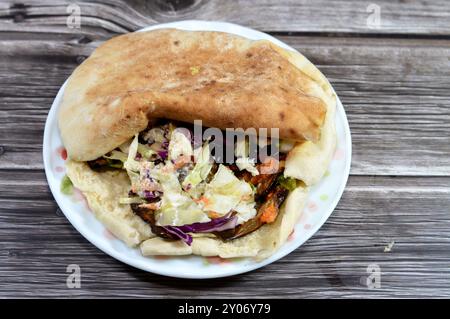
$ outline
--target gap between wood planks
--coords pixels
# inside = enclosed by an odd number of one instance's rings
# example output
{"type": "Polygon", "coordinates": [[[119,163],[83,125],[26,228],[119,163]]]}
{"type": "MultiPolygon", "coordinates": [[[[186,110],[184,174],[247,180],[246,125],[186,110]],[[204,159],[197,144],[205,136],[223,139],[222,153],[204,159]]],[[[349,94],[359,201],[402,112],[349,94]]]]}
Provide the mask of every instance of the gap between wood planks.
{"type": "MultiPolygon", "coordinates": [[[[375,173],[391,175],[398,170],[399,175],[419,176],[426,175],[450,175],[449,163],[443,155],[447,149],[441,140],[448,132],[443,123],[449,114],[443,103],[447,95],[445,88],[449,86],[447,81],[445,56],[450,48],[448,35],[417,34],[330,32],[307,31],[303,32],[272,31],[272,33],[298,48],[304,48],[313,61],[327,74],[349,110],[352,131],[356,147],[352,175],[369,175],[375,173]],[[434,149],[423,144],[418,145],[419,152],[430,162],[438,160],[426,170],[420,160],[412,160],[409,154],[404,153],[405,149],[417,143],[413,140],[416,135],[420,135],[425,143],[431,143],[434,149]],[[407,50],[388,65],[392,68],[387,75],[393,79],[387,89],[381,70],[386,62],[376,54],[396,54],[392,47],[407,50]],[[392,159],[397,167],[389,168],[388,161],[382,159],[378,153],[387,151],[380,147],[377,138],[388,140],[389,147],[394,147],[392,159]],[[429,84],[427,77],[435,69],[442,76],[434,88],[429,84]],[[415,70],[416,57],[426,58],[431,59],[423,69],[415,70]],[[365,52],[350,59],[342,54],[355,53],[357,48],[365,52]],[[409,81],[394,75],[397,71],[406,73],[409,81]],[[392,144],[391,140],[395,134],[401,139],[397,144],[392,144]],[[399,164],[402,154],[408,157],[405,165],[399,164]],[[421,104],[427,108],[418,109],[416,99],[422,99],[421,104]],[[405,109],[395,108],[400,100],[405,109]],[[421,115],[420,119],[415,118],[409,119],[410,115],[421,115]],[[410,76],[410,72],[419,72],[414,78],[410,76]],[[337,61],[336,54],[342,58],[346,61],[337,61]],[[394,119],[397,133],[393,132],[393,127],[394,119]],[[413,50],[424,51],[424,55],[417,53],[413,50]],[[386,50],[380,49],[381,44],[386,50]],[[368,123],[371,129],[367,129],[368,123]]],[[[76,34],[64,26],[64,32],[70,32],[63,35],[56,34],[61,26],[44,26],[13,23],[6,33],[0,33],[0,53],[16,57],[26,57],[31,60],[39,59],[40,63],[65,62],[65,66],[58,66],[64,74],[56,76],[62,80],[78,58],[89,55],[92,50],[102,42],[97,37],[99,32],[107,38],[115,34],[104,35],[103,25],[90,26],[85,34],[76,34]],[[45,41],[39,41],[39,36],[45,37],[45,41]],[[54,36],[56,41],[47,41],[54,36]]],[[[27,131],[33,140],[27,142],[23,132],[18,133],[13,127],[20,121],[42,126],[45,115],[45,107],[33,110],[33,117],[24,111],[32,100],[17,104],[15,109],[7,110],[6,118],[0,113],[0,118],[4,118],[3,131],[8,132],[18,139],[15,145],[8,141],[0,138],[4,153],[0,158],[0,168],[29,169],[42,169],[40,150],[35,140],[36,133],[32,130],[27,131]]],[[[53,97],[54,88],[59,85],[46,81],[44,85],[26,86],[26,97],[36,99],[53,97]],[[38,95],[41,91],[45,96],[38,95]]],[[[8,101],[18,98],[18,88],[13,85],[9,88],[4,84],[5,91],[0,96],[8,109],[8,101]]],[[[32,71],[16,70],[30,73],[28,77],[34,78],[32,71]]],[[[43,71],[37,67],[36,72],[43,71]]],[[[11,74],[14,78],[18,74],[11,74]]]]}
{"type": "MultiPolygon", "coordinates": [[[[37,294],[51,296],[168,296],[253,296],[322,297],[415,296],[419,295],[448,296],[448,263],[448,195],[450,188],[450,177],[413,176],[391,177],[364,173],[376,169],[360,167],[353,171],[340,205],[315,238],[284,259],[259,271],[230,278],[201,282],[185,281],[180,289],[179,281],[145,273],[114,261],[91,245],[72,229],[67,221],[51,213],[57,208],[48,189],[42,167],[40,146],[30,144],[41,141],[39,134],[27,145],[25,139],[37,134],[31,129],[27,136],[12,135],[19,139],[14,143],[23,147],[12,151],[8,144],[3,159],[7,161],[21,160],[17,169],[0,167],[0,215],[1,237],[0,268],[4,277],[0,289],[0,295],[33,296],[37,294]],[[368,291],[357,282],[370,262],[380,262],[383,270],[383,289],[368,291]],[[83,289],[68,292],[64,287],[65,271],[68,259],[90,270],[83,273],[83,289]],[[397,241],[392,253],[385,254],[382,247],[392,239],[397,241]],[[31,151],[24,153],[31,146],[31,151]]],[[[37,40],[32,43],[38,44],[39,39],[72,41],[58,55],[66,53],[86,54],[103,39],[109,38],[124,29],[131,30],[126,21],[117,25],[109,19],[88,16],[88,22],[93,24],[80,35],[54,25],[44,26],[29,25],[40,21],[45,25],[46,15],[35,20],[26,18],[23,22],[9,24],[0,35],[0,39],[37,40]],[[72,47],[74,43],[82,44],[79,50],[72,47]]],[[[396,45],[396,39],[403,45],[448,47],[448,34],[397,34],[384,30],[385,34],[373,34],[346,32],[320,32],[314,31],[294,32],[272,30],[275,37],[316,38],[323,42],[350,42],[354,40],[378,40],[371,46],[376,47],[380,41],[396,45]]],[[[315,54],[318,50],[311,49],[312,56],[329,71],[353,112],[353,128],[362,130],[365,125],[363,116],[369,105],[387,105],[385,100],[365,101],[367,94],[379,95],[366,87],[369,83],[349,83],[351,76],[340,77],[340,70],[333,71],[333,67],[346,68],[350,63],[335,66],[325,65],[326,54],[315,54]]],[[[55,81],[26,93],[28,98],[17,101],[17,94],[10,90],[0,100],[10,107],[10,114],[18,119],[17,124],[23,122],[26,114],[19,112],[37,104],[33,119],[26,122],[42,126],[46,104],[51,104],[53,94],[57,86],[55,81]],[[45,97],[38,94],[47,88],[45,97]],[[15,94],[10,100],[6,95],[15,94]]],[[[446,94],[431,95],[432,85],[423,87],[413,98],[424,99],[432,106],[446,98],[446,94]]],[[[392,92],[385,91],[378,94],[393,98],[398,94],[402,99],[412,92],[394,87],[392,92]]],[[[76,59],[69,56],[66,62],[72,61],[69,67],[53,66],[51,76],[62,70],[61,81],[76,59]]],[[[359,147],[365,140],[364,130],[353,138],[359,147]]],[[[361,69],[366,62],[362,60],[353,64],[355,72],[361,69]]],[[[449,115],[435,106],[436,117],[449,115]]],[[[364,69],[372,76],[372,71],[383,67],[375,63],[372,69],[364,69]]],[[[378,122],[372,133],[380,132],[382,122],[378,122]]],[[[56,19],[64,24],[66,16],[60,15],[56,19]]],[[[424,129],[433,130],[435,126],[430,122],[424,129]]],[[[16,47],[12,54],[19,54],[22,49],[16,47]]],[[[371,81],[379,88],[379,83],[372,77],[371,81]]],[[[403,102],[412,109],[416,104],[403,102]]],[[[300,45],[302,39],[292,40],[300,45]]],[[[361,156],[358,162],[367,163],[361,156]]],[[[6,47],[2,41],[0,51],[6,47]]],[[[47,49],[43,45],[41,54],[47,49]]],[[[442,80],[444,88],[448,82],[442,80]]],[[[431,148],[423,151],[436,151],[431,148]]],[[[377,119],[376,111],[372,116],[377,119]]]]}
{"type": "MultiPolygon", "coordinates": [[[[351,0],[345,0],[334,3],[321,0],[310,1],[304,0],[258,1],[254,0],[245,2],[213,0],[192,1],[192,6],[178,10],[170,7],[162,8],[155,6],[155,1],[119,0],[91,2],[78,1],[78,4],[87,24],[96,24],[111,30],[131,31],[143,26],[176,20],[197,19],[227,21],[234,22],[258,29],[279,32],[291,31],[322,32],[389,33],[435,35],[448,35],[450,31],[449,14],[449,2],[444,0],[396,2],[387,0],[378,0],[374,3],[351,0]],[[374,27],[369,18],[378,9],[380,19],[378,24],[374,27]]],[[[37,3],[6,0],[0,4],[0,18],[14,24],[33,24],[64,23],[68,14],[67,9],[68,1],[41,1],[37,3]]]]}
{"type": "Polygon", "coordinates": [[[302,37],[306,37],[345,38],[370,39],[400,39],[405,40],[409,39],[414,40],[450,40],[450,34],[444,34],[440,35],[434,34],[416,34],[412,33],[408,34],[398,33],[372,33],[350,32],[319,32],[321,31],[313,32],[291,32],[287,31],[281,32],[268,30],[264,32],[276,37],[279,36],[302,37]]]}
{"type": "MultiPolygon", "coordinates": [[[[126,33],[137,31],[135,30],[128,30],[125,32],[118,32],[95,35],[91,34],[92,29],[97,28],[89,28],[83,31],[68,32],[66,26],[59,32],[51,32],[57,28],[53,27],[47,31],[45,25],[41,28],[38,27],[36,31],[30,30],[18,30],[13,28],[9,29],[0,30],[0,41],[29,40],[29,41],[50,40],[63,40],[64,38],[73,42],[74,38],[78,43],[84,44],[92,42],[97,42],[97,46],[101,43],[110,38],[116,36],[126,33]]],[[[260,30],[275,37],[303,37],[328,38],[336,38],[341,39],[343,38],[367,40],[375,39],[384,40],[392,40],[396,39],[401,40],[422,40],[425,46],[427,41],[450,41],[450,34],[413,34],[391,33],[367,33],[345,32],[322,32],[318,31],[300,32],[260,30]]]]}

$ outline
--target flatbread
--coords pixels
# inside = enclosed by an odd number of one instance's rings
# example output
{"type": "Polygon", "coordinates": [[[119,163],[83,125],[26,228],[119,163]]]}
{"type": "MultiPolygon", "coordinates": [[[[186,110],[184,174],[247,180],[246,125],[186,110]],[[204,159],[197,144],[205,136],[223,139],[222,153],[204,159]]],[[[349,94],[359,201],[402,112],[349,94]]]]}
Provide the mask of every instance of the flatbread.
{"type": "Polygon", "coordinates": [[[156,118],[164,118],[189,122],[201,119],[205,127],[232,128],[268,128],[278,128],[281,138],[301,141],[306,140],[318,142],[325,117],[328,92],[308,72],[317,70],[308,66],[303,69],[296,67],[282,49],[267,41],[255,41],[226,33],[212,32],[186,31],[171,29],[164,29],[155,31],[132,33],[116,37],[104,43],[74,71],[67,83],[59,113],[59,129],[70,159],[81,161],[92,160],[108,152],[147,127],[149,122],[156,118]]]}
{"type": "Polygon", "coordinates": [[[203,237],[194,237],[191,247],[181,241],[173,241],[165,240],[152,234],[150,226],[132,212],[130,205],[123,205],[119,203],[119,198],[125,196],[130,187],[130,182],[125,172],[113,171],[98,172],[91,170],[87,164],[68,160],[66,164],[67,174],[76,188],[82,191],[88,202],[89,206],[97,218],[118,238],[124,241],[128,246],[133,247],[139,246],[144,256],[155,255],[188,255],[192,254],[204,256],[219,256],[223,258],[246,257],[253,257],[259,260],[268,257],[284,243],[292,231],[295,224],[301,215],[307,196],[307,188],[300,187],[291,192],[280,210],[280,214],[274,223],[265,225],[259,229],[243,237],[230,241],[225,242],[217,238],[203,237]]]}
{"type": "Polygon", "coordinates": [[[130,181],[125,171],[112,171],[98,172],[91,170],[89,166],[85,163],[68,160],[66,163],[66,173],[76,188],[80,190],[84,195],[92,212],[95,214],[96,218],[102,222],[108,230],[112,232],[115,236],[126,243],[129,247],[137,247],[142,241],[155,236],[151,231],[151,227],[139,217],[133,213],[129,205],[121,205],[118,198],[126,197],[130,188],[130,181]]]}
{"type": "Polygon", "coordinates": [[[300,53],[296,51],[285,50],[277,46],[272,44],[272,46],[275,50],[303,73],[312,79],[316,85],[311,86],[310,94],[320,98],[326,105],[326,113],[319,140],[315,142],[310,140],[298,142],[293,150],[290,151],[286,162],[284,175],[288,177],[292,177],[303,181],[308,186],[313,185],[319,182],[325,174],[335,151],[336,145],[336,129],[335,125],[336,119],[336,96],[329,82],[323,74],[318,70],[316,66],[300,53]]]}
{"type": "MultiPolygon", "coordinates": [[[[174,45],[189,49],[203,50],[196,42],[201,40],[206,48],[228,50],[240,52],[235,58],[243,59],[241,55],[250,52],[257,54],[277,53],[276,62],[281,57],[284,61],[282,70],[289,70],[290,76],[300,76],[301,90],[304,104],[313,103],[311,107],[315,109],[323,109],[316,124],[317,132],[315,141],[300,141],[288,155],[284,174],[302,180],[307,186],[314,185],[322,178],[329,164],[336,145],[335,115],[336,99],[330,84],[320,71],[300,53],[284,50],[266,41],[256,42],[220,33],[210,32],[187,32],[171,30],[163,30],[160,34],[150,33],[138,38],[130,37],[122,40],[108,41],[101,50],[94,53],[92,61],[75,72],[60,115],[60,126],[65,146],[70,148],[69,153],[73,159],[84,160],[92,159],[102,155],[147,126],[148,112],[134,97],[133,87],[141,85],[140,78],[129,78],[123,75],[123,81],[131,80],[125,95],[120,97],[119,101],[108,98],[111,94],[111,88],[98,86],[100,71],[90,75],[89,70],[92,66],[102,67],[105,71],[114,73],[116,80],[123,71],[123,55],[119,52],[128,46],[118,49],[119,43],[136,44],[137,38],[142,41],[142,48],[149,45],[149,39],[161,41],[156,47],[162,46],[171,52],[174,45]],[[98,100],[86,98],[95,94],[92,88],[98,88],[100,96],[104,96],[103,105],[98,100]],[[116,75],[109,61],[117,61],[118,65],[116,75]],[[139,106],[136,111],[131,105],[131,100],[139,106]],[[298,71],[291,73],[292,66],[298,71]],[[169,48],[163,46],[172,43],[169,48]],[[75,105],[84,105],[79,109],[75,105]],[[131,119],[126,117],[132,113],[131,119]],[[178,45],[173,43],[180,40],[178,45]]],[[[259,260],[269,257],[286,241],[302,213],[307,197],[308,187],[299,187],[291,192],[280,210],[280,214],[274,223],[265,225],[256,231],[235,240],[224,242],[216,238],[195,236],[191,247],[181,241],[169,241],[153,235],[149,226],[138,217],[134,215],[128,205],[122,205],[118,203],[119,194],[128,191],[130,183],[124,172],[118,180],[109,173],[100,173],[92,171],[87,164],[67,161],[67,173],[76,187],[82,190],[96,216],[119,238],[123,240],[130,246],[139,246],[143,255],[184,255],[219,256],[223,258],[252,257],[259,260]]],[[[165,94],[166,101],[177,102],[194,112],[203,113],[203,105],[196,109],[190,104],[171,91],[172,83],[169,76],[165,78],[169,86],[165,92],[172,92],[170,98],[165,94]]],[[[260,112],[268,116],[273,114],[266,107],[279,108],[286,100],[278,100],[280,96],[274,93],[270,97],[259,91],[265,98],[277,102],[267,104],[260,112]]],[[[281,123],[287,127],[292,124],[288,119],[294,111],[290,109],[281,123]]],[[[124,50],[130,54],[135,54],[137,59],[148,55],[136,51],[124,50]]],[[[248,120],[247,111],[237,110],[239,117],[248,120]]],[[[212,105],[214,96],[209,94],[205,102],[212,105]]],[[[300,127],[297,132],[306,132],[301,122],[294,123],[300,127]]],[[[137,96],[147,97],[147,92],[144,88],[137,96]]],[[[276,76],[270,84],[274,87],[280,79],[276,76]]],[[[186,57],[188,62],[185,67],[195,62],[186,57]]],[[[193,102],[202,101],[199,94],[193,102]]],[[[255,95],[247,95],[246,99],[255,98],[255,95]]],[[[175,111],[172,106],[162,109],[175,111]]],[[[159,104],[150,110],[161,108],[159,104]]],[[[186,51],[175,49],[177,53],[186,51]]],[[[260,75],[252,75],[256,80],[260,75]]],[[[296,106],[302,109],[301,103],[296,106]]]]}
{"type": "MultiPolygon", "coordinates": [[[[270,256],[285,242],[301,215],[307,198],[308,188],[300,187],[290,193],[280,211],[280,215],[274,223],[265,225],[258,230],[236,240],[224,242],[219,239],[203,237],[194,237],[191,247],[181,241],[169,241],[153,235],[149,226],[133,213],[128,205],[120,205],[117,199],[126,194],[130,187],[129,179],[124,172],[120,172],[119,179],[110,172],[101,173],[92,171],[87,164],[71,161],[67,161],[67,173],[76,187],[83,191],[87,198],[90,206],[102,222],[118,237],[132,247],[139,245],[143,256],[160,255],[182,255],[219,256],[223,258],[250,257],[261,260],[270,256]]],[[[311,142],[300,143],[289,153],[284,174],[298,178],[304,181],[306,185],[312,185],[321,179],[327,168],[335,147],[336,140],[334,119],[335,113],[331,107],[326,118],[321,139],[317,145],[311,142]]]]}

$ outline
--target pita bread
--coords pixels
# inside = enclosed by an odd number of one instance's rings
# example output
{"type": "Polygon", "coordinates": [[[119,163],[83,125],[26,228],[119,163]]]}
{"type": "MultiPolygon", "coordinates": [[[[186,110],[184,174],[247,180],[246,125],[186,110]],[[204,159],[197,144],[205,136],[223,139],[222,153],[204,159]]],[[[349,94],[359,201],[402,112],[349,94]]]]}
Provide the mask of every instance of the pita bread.
{"type": "Polygon", "coordinates": [[[313,185],[319,182],[326,172],[335,150],[336,142],[335,115],[336,113],[336,97],[330,84],[323,74],[307,59],[302,55],[295,51],[289,51],[278,48],[277,50],[291,63],[314,80],[318,86],[316,88],[327,106],[327,111],[320,139],[316,144],[311,141],[306,141],[298,143],[294,149],[289,152],[284,173],[284,175],[301,180],[307,185],[313,185]],[[318,87],[322,88],[319,91],[318,87]]]}
{"type": "MultiPolygon", "coordinates": [[[[308,189],[301,187],[290,193],[284,204],[276,221],[272,224],[265,225],[258,230],[238,239],[224,243],[219,239],[205,237],[201,238],[194,237],[192,245],[189,246],[180,241],[169,241],[154,236],[151,232],[150,226],[132,212],[129,205],[119,205],[118,198],[125,196],[130,187],[130,182],[125,172],[96,172],[90,169],[87,164],[68,160],[66,164],[67,174],[75,186],[81,190],[85,195],[91,208],[99,220],[117,237],[132,247],[139,245],[143,256],[160,255],[184,255],[219,256],[223,258],[250,257],[260,260],[268,257],[272,254],[285,242],[301,215],[307,198],[308,189]]],[[[336,139],[334,125],[334,113],[331,109],[324,125],[324,130],[321,140],[318,145],[308,142],[297,145],[289,154],[286,164],[285,175],[302,179],[308,185],[312,185],[321,179],[328,166],[329,161],[333,153],[336,139]]]]}
{"type": "Polygon", "coordinates": [[[97,219],[101,221],[111,233],[131,247],[136,247],[143,241],[153,236],[150,226],[139,217],[133,213],[129,205],[121,205],[118,198],[126,197],[130,187],[130,182],[127,174],[123,171],[115,171],[95,172],[85,163],[68,160],[66,163],[66,172],[69,177],[76,188],[80,190],[86,198],[91,210],[95,215],[97,219]]]}
{"type": "MultiPolygon", "coordinates": [[[[118,200],[129,188],[131,182],[124,176],[118,179],[110,176],[110,172],[94,172],[85,164],[68,160],[67,165],[67,173],[75,186],[84,192],[91,208],[101,221],[118,237],[132,247],[139,246],[143,255],[184,255],[219,256],[224,258],[245,257],[252,257],[258,260],[269,257],[286,241],[302,213],[307,197],[308,187],[300,187],[290,193],[282,207],[280,214],[274,223],[265,225],[256,231],[235,240],[224,242],[217,238],[195,236],[191,247],[180,241],[168,241],[153,235],[148,225],[132,213],[129,205],[119,205],[118,200]]],[[[287,51],[265,41],[255,42],[219,33],[182,32],[185,37],[181,37],[179,31],[165,30],[155,38],[163,35],[170,39],[184,39],[178,44],[188,48],[194,46],[194,42],[200,39],[213,42],[204,44],[207,48],[225,46],[243,51],[254,50],[260,54],[269,48],[275,52],[291,66],[282,63],[286,69],[294,68],[299,71],[294,72],[289,76],[299,75],[303,84],[307,83],[308,96],[316,103],[314,107],[325,108],[322,125],[318,125],[317,142],[307,141],[298,142],[288,156],[284,174],[301,180],[308,186],[317,183],[323,176],[334,152],[336,142],[335,121],[336,100],[332,88],[327,80],[314,65],[298,52],[287,51]]],[[[90,121],[97,121],[100,114],[105,114],[105,108],[101,112],[95,108],[100,104],[94,100],[85,100],[86,86],[80,88],[80,98],[77,103],[88,103],[87,107],[76,109],[74,101],[66,101],[64,105],[65,111],[60,114],[60,125],[66,137],[64,143],[68,142],[72,147],[71,157],[77,159],[91,159],[103,154],[121,143],[124,136],[129,136],[146,128],[148,119],[147,113],[142,112],[142,117],[130,117],[136,120],[126,119],[126,112],[131,110],[130,104],[125,103],[118,106],[120,110],[119,114],[114,113],[89,132],[77,133],[75,137],[70,135],[70,131],[82,128],[86,131],[89,126],[89,120],[82,120],[83,111],[92,115],[90,121]],[[93,144],[103,141],[107,142],[108,138],[114,137],[114,141],[102,148],[100,153],[83,142],[78,148],[75,141],[76,137],[88,139],[93,144]],[[71,114],[82,123],[77,126],[74,121],[66,126],[71,114]],[[116,135],[111,131],[114,127],[118,130],[116,135]],[[105,134],[100,137],[96,136],[100,131],[105,134]]],[[[74,77],[78,82],[84,77],[87,82],[97,84],[97,74],[90,77],[86,70],[74,77]]],[[[115,57],[119,54],[106,46],[105,51],[115,57]]],[[[200,111],[183,102],[182,106],[194,111],[200,111]]],[[[111,66],[107,63],[104,67],[111,73],[111,66]]],[[[93,65],[100,63],[103,52],[93,65]]],[[[147,37],[151,38],[155,35],[146,35],[143,39],[145,44],[147,37]]],[[[75,97],[73,92],[68,95],[69,100],[75,97]]],[[[282,102],[278,101],[276,106],[269,106],[280,108],[282,102]]],[[[301,127],[298,132],[304,132],[301,123],[296,123],[301,127]]],[[[245,112],[239,109],[240,116],[245,116],[245,112]]],[[[76,86],[73,82],[71,90],[76,90],[76,86]]],[[[102,94],[105,98],[110,93],[102,94]]],[[[264,109],[266,115],[271,113],[264,109]]],[[[115,42],[111,47],[117,47],[115,42]]],[[[286,113],[288,119],[291,113],[286,113]]]]}
{"type": "Polygon", "coordinates": [[[164,29],[153,31],[126,34],[107,41],[77,68],[68,80],[59,113],[59,127],[69,158],[80,161],[92,160],[108,152],[147,127],[149,120],[161,118],[191,122],[202,119],[204,126],[222,128],[278,128],[282,139],[318,141],[325,116],[328,92],[308,72],[316,73],[316,69],[307,67],[304,72],[293,64],[282,49],[267,41],[254,41],[231,34],[216,32],[199,32],[164,29]]]}
{"type": "Polygon", "coordinates": [[[66,164],[67,174],[76,188],[82,191],[91,209],[97,218],[118,238],[131,247],[139,246],[144,256],[155,255],[187,255],[194,254],[204,256],[219,256],[224,258],[245,257],[254,257],[258,259],[263,259],[269,256],[284,243],[301,215],[307,196],[307,189],[300,187],[290,193],[280,211],[280,215],[274,223],[265,225],[259,229],[243,237],[230,241],[224,242],[220,239],[205,237],[194,237],[191,247],[180,241],[171,241],[165,240],[152,234],[150,226],[132,212],[129,205],[120,205],[118,199],[125,196],[131,186],[126,173],[117,171],[95,172],[85,163],[68,160],[66,164]]]}

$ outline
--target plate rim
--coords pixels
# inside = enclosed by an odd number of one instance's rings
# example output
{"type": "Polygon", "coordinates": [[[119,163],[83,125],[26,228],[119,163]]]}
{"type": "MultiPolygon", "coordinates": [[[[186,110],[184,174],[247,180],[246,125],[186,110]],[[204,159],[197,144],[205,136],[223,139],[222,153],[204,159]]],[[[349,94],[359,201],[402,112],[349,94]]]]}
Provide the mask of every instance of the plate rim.
{"type": "MultiPolygon", "coordinates": [[[[300,247],[314,236],[317,232],[325,223],[334,211],[341,198],[347,184],[350,173],[352,150],[352,143],[350,127],[344,107],[333,87],[331,86],[336,97],[336,106],[337,110],[336,115],[341,117],[344,130],[346,148],[345,149],[346,161],[344,171],[344,177],[341,181],[333,200],[328,207],[328,210],[312,228],[304,241],[298,245],[294,245],[281,253],[280,250],[269,257],[259,262],[233,270],[225,271],[209,275],[205,274],[199,275],[176,273],[162,269],[157,269],[116,251],[111,249],[96,239],[92,237],[74,221],[70,213],[65,212],[70,208],[64,208],[62,196],[54,183],[50,174],[51,170],[49,157],[51,153],[50,146],[50,138],[51,124],[50,118],[55,118],[57,106],[55,106],[56,101],[61,101],[68,79],[65,80],[54,99],[47,115],[44,130],[42,154],[46,179],[53,196],[58,206],[70,223],[86,240],[106,254],[126,264],[144,271],[175,278],[194,279],[207,279],[228,277],[252,271],[266,266],[283,258],[300,247]]],[[[198,30],[208,30],[207,26],[215,26],[219,25],[223,27],[234,28],[250,32],[279,44],[283,47],[296,51],[295,49],[285,43],[266,33],[250,28],[233,23],[218,21],[190,20],[181,20],[172,22],[153,25],[134,31],[139,32],[170,27],[183,29],[183,25],[187,24],[198,25],[198,30]]],[[[220,31],[228,34],[233,32],[220,31]]]]}

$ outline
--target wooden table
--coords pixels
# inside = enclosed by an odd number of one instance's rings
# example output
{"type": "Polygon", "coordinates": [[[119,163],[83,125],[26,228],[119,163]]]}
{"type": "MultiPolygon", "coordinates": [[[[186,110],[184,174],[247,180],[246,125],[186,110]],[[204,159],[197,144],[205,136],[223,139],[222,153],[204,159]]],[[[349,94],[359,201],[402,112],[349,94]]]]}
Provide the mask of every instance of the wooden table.
{"type": "Polygon", "coordinates": [[[67,24],[69,2],[56,0],[28,1],[0,0],[0,297],[242,297],[318,298],[331,297],[450,297],[450,2],[445,0],[425,1],[299,1],[221,1],[217,0],[165,1],[120,0],[87,2],[78,0],[81,11],[81,29],[69,28],[67,24]],[[314,62],[330,80],[344,104],[349,119],[353,141],[353,159],[350,179],[338,207],[320,231],[304,245],[288,256],[262,269],[234,277],[214,280],[180,280],[146,273],[123,264],[106,255],[84,239],[58,210],[46,182],[41,154],[44,125],[49,108],[60,86],[78,64],[103,41],[117,34],[131,31],[156,23],[182,19],[202,19],[234,22],[272,34],[299,50],[314,62]],[[79,264],[82,271],[81,289],[68,289],[66,267],[70,264],[79,264]],[[381,272],[381,286],[370,290],[366,283],[367,271],[370,264],[379,265],[381,272]],[[379,8],[380,15],[379,25],[376,14],[379,8]]]}

